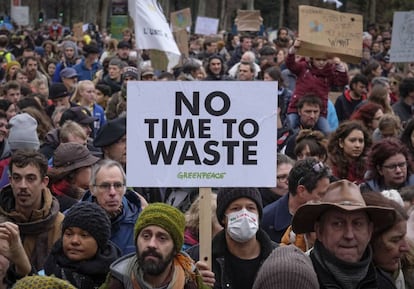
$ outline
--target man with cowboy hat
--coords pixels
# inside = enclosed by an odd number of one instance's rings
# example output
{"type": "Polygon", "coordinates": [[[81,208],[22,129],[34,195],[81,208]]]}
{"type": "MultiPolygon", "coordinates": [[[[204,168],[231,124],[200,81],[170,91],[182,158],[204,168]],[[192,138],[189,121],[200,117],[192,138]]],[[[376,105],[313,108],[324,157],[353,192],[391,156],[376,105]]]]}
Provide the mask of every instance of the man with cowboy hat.
{"type": "Polygon", "coordinates": [[[336,287],[341,288],[395,288],[393,282],[382,272],[374,267],[372,260],[372,250],[368,245],[374,229],[388,226],[395,219],[395,211],[390,208],[367,206],[357,185],[347,180],[341,180],[330,184],[326,193],[320,202],[309,202],[299,208],[294,215],[292,222],[293,229],[296,234],[301,233],[316,232],[316,239],[314,247],[309,254],[318,277],[320,288],[336,287]]]}

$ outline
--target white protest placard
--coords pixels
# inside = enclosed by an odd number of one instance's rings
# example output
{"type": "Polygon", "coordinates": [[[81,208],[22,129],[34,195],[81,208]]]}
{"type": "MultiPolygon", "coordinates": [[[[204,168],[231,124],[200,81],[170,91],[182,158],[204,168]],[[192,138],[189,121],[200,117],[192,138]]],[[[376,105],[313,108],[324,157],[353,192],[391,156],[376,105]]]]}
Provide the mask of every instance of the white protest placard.
{"type": "Polygon", "coordinates": [[[414,11],[407,12],[394,12],[392,36],[390,54],[390,62],[410,62],[414,61],[414,11]]]}
{"type": "Polygon", "coordinates": [[[11,9],[11,18],[19,25],[20,25],[24,26],[29,25],[29,6],[12,6],[11,9]]]}
{"type": "Polygon", "coordinates": [[[195,29],[194,33],[196,34],[205,35],[216,35],[218,31],[219,21],[219,19],[215,18],[204,17],[198,16],[196,20],[195,29]]]}
{"type": "Polygon", "coordinates": [[[133,82],[128,82],[127,91],[128,98],[127,115],[127,186],[143,187],[275,187],[276,183],[277,93],[276,82],[237,81],[147,82],[133,82]]]}

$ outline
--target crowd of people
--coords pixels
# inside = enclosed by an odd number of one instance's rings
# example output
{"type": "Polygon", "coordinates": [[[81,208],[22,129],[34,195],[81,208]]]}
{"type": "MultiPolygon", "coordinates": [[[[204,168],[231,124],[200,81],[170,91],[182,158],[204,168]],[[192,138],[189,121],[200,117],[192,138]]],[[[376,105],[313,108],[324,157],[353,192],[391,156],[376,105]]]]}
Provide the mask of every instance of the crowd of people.
{"type": "Polygon", "coordinates": [[[358,65],[346,63],[339,58],[300,56],[301,40],[288,28],[279,28],[276,40],[249,33],[208,36],[190,35],[189,52],[172,71],[160,71],[152,68],[150,52],[137,49],[133,30],[125,28],[120,41],[90,25],[81,39],[65,33],[56,21],[44,30],[0,30],[0,288],[122,288],[264,288],[414,288],[414,235],[412,231],[414,195],[414,71],[412,63],[400,64],[390,62],[391,30],[369,25],[361,41],[363,57],[358,65]],[[128,81],[277,81],[274,94],[278,96],[277,119],[277,163],[276,188],[219,188],[212,191],[212,246],[211,267],[199,255],[199,200],[197,188],[130,188],[126,186],[126,117],[128,81]]]}

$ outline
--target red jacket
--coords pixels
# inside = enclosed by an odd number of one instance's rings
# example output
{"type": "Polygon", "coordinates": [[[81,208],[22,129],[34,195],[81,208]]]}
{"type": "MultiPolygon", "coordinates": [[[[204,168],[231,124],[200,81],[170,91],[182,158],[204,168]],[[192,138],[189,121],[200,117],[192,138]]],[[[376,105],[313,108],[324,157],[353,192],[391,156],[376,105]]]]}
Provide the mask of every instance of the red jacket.
{"type": "Polygon", "coordinates": [[[303,59],[297,62],[295,60],[295,54],[288,54],[286,61],[286,65],[289,70],[297,76],[296,87],[289,104],[287,113],[297,113],[296,105],[300,98],[309,93],[314,93],[322,98],[321,116],[326,117],[327,115],[327,104],[329,92],[332,86],[337,86],[341,87],[348,84],[348,77],[346,72],[340,72],[335,70],[335,65],[329,63],[322,69],[318,69],[312,66],[310,63],[303,59]]]}

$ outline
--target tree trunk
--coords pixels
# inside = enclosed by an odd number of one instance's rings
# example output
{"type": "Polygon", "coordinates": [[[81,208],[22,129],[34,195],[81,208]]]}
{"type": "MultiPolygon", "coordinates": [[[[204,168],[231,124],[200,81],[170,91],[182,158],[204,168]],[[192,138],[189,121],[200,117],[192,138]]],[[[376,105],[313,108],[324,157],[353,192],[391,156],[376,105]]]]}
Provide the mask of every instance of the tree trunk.
{"type": "Polygon", "coordinates": [[[98,24],[102,32],[103,29],[107,30],[108,15],[110,0],[101,0],[100,7],[100,11],[102,12],[98,15],[101,17],[98,17],[98,24]]]}
{"type": "Polygon", "coordinates": [[[283,16],[284,20],[281,26],[286,27],[290,27],[290,0],[283,0],[283,5],[284,9],[283,12],[283,16]]]}
{"type": "Polygon", "coordinates": [[[225,30],[227,26],[227,10],[226,8],[227,4],[227,0],[219,0],[219,6],[218,4],[219,13],[218,13],[220,21],[219,30],[225,30]]]}
{"type": "Polygon", "coordinates": [[[370,4],[369,15],[368,19],[369,17],[369,23],[376,23],[376,0],[370,0],[369,2],[370,4]]]}
{"type": "Polygon", "coordinates": [[[160,5],[163,9],[164,14],[167,20],[168,18],[169,20],[170,10],[171,12],[170,5],[170,1],[168,0],[159,0],[159,3],[160,5]]]}
{"type": "Polygon", "coordinates": [[[254,0],[245,0],[246,8],[246,10],[254,10],[254,0]]]}
{"type": "Polygon", "coordinates": [[[206,1],[204,0],[199,0],[198,3],[198,9],[197,16],[206,16],[206,1]]]}
{"type": "Polygon", "coordinates": [[[284,9],[285,11],[284,5],[284,1],[286,0],[280,0],[279,15],[278,27],[282,27],[284,22],[284,9]]]}

